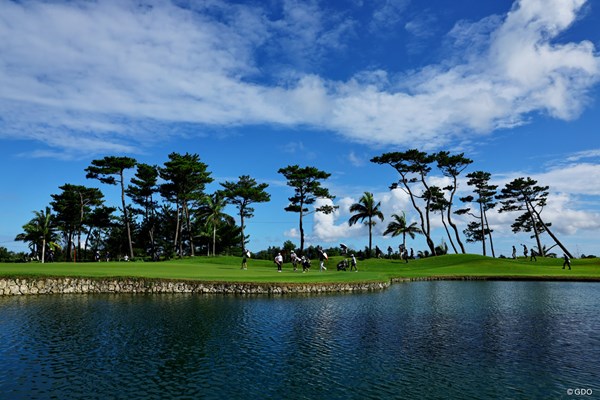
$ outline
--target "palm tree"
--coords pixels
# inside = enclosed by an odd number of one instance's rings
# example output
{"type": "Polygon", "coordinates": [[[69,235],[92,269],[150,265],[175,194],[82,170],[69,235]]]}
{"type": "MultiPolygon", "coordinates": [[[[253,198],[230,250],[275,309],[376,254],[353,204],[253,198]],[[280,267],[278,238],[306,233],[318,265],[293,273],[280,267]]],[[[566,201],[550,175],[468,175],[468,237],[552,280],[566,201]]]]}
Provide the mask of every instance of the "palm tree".
{"type": "Polygon", "coordinates": [[[224,223],[231,224],[235,223],[233,217],[223,212],[223,211],[227,204],[226,199],[221,191],[217,191],[210,196],[205,196],[201,205],[197,213],[197,217],[204,221],[204,225],[212,227],[212,250],[213,256],[216,255],[216,237],[217,227],[224,223]]]}
{"type": "Polygon", "coordinates": [[[364,194],[357,203],[352,204],[350,208],[350,212],[355,214],[351,216],[348,222],[349,222],[350,227],[360,221],[365,223],[369,229],[369,255],[371,255],[372,249],[372,228],[376,223],[373,218],[378,218],[382,221],[385,219],[380,209],[381,203],[379,202],[376,204],[372,193],[364,192],[364,194]]]}
{"type": "Polygon", "coordinates": [[[45,210],[34,211],[35,217],[23,226],[24,233],[18,234],[15,239],[19,241],[30,242],[30,247],[32,251],[38,254],[41,252],[41,262],[45,263],[45,249],[47,244],[53,245],[56,239],[55,226],[53,220],[53,215],[51,214],[50,207],[46,207],[45,210]]]}
{"type": "Polygon", "coordinates": [[[422,230],[418,227],[416,222],[414,222],[409,225],[407,225],[406,217],[404,212],[402,212],[402,215],[392,214],[393,221],[389,223],[386,229],[383,234],[384,236],[390,234],[395,237],[402,234],[403,240],[402,244],[404,249],[406,247],[406,235],[408,234],[412,240],[415,238],[416,234],[423,234],[422,230]]]}

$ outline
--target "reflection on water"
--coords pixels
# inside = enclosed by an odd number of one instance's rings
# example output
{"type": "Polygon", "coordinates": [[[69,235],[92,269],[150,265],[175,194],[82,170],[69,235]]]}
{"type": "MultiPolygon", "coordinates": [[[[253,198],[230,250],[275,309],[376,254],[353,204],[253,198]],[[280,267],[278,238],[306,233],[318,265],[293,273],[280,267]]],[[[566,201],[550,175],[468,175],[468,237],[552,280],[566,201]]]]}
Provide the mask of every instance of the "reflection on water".
{"type": "Polygon", "coordinates": [[[298,399],[463,398],[566,398],[568,388],[588,388],[600,395],[600,318],[595,310],[600,299],[598,283],[507,282],[416,282],[395,285],[383,292],[346,295],[292,296],[120,295],[61,295],[0,298],[0,398],[278,398],[298,399]]]}

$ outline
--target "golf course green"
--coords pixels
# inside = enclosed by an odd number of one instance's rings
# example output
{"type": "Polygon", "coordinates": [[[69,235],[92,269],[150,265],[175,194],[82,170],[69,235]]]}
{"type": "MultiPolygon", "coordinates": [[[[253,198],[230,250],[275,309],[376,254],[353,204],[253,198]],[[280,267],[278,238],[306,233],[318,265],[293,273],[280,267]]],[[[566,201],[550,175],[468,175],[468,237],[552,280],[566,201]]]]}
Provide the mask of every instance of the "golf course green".
{"type": "Polygon", "coordinates": [[[336,271],[336,265],[343,257],[334,257],[326,262],[327,271],[320,272],[318,261],[313,261],[310,271],[303,274],[300,267],[294,272],[290,263],[284,263],[282,272],[278,273],[275,264],[271,261],[249,259],[247,271],[240,268],[242,258],[227,256],[190,258],[159,262],[99,262],[67,263],[63,262],[49,263],[0,263],[0,278],[37,278],[60,277],[95,278],[138,278],[172,280],[217,282],[266,283],[336,283],[389,282],[393,280],[414,279],[507,279],[572,280],[600,281],[600,258],[576,259],[571,261],[572,270],[562,268],[563,259],[538,257],[538,262],[523,258],[516,259],[493,258],[476,255],[447,255],[410,261],[406,263],[400,260],[380,259],[358,260],[358,271],[336,271]]]}

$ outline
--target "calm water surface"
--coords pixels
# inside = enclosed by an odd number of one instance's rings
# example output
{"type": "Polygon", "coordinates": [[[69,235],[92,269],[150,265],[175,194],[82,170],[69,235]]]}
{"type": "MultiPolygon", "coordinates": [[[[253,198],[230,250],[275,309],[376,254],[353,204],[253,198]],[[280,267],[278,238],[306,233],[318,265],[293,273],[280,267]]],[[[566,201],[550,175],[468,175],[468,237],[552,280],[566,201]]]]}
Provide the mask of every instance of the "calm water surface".
{"type": "Polygon", "coordinates": [[[301,296],[112,295],[61,295],[0,298],[0,398],[13,399],[84,399],[176,398],[313,399],[450,398],[473,399],[600,398],[600,283],[519,282],[418,282],[394,285],[386,291],[366,294],[301,296]],[[586,389],[587,396],[569,396],[569,390],[586,389]]]}

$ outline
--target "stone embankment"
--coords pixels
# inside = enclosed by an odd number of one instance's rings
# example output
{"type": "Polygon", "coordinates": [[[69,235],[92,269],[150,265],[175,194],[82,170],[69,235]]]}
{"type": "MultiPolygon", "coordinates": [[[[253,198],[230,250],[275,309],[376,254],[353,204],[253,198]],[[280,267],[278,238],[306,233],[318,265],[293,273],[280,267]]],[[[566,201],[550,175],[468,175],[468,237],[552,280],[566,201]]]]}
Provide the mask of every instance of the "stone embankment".
{"type": "Polygon", "coordinates": [[[359,283],[329,283],[307,284],[251,283],[217,282],[177,281],[125,278],[96,279],[84,278],[0,278],[0,295],[33,295],[78,293],[83,294],[104,293],[194,293],[235,294],[272,294],[305,293],[347,292],[380,290],[389,287],[390,283],[381,282],[359,283]]]}

